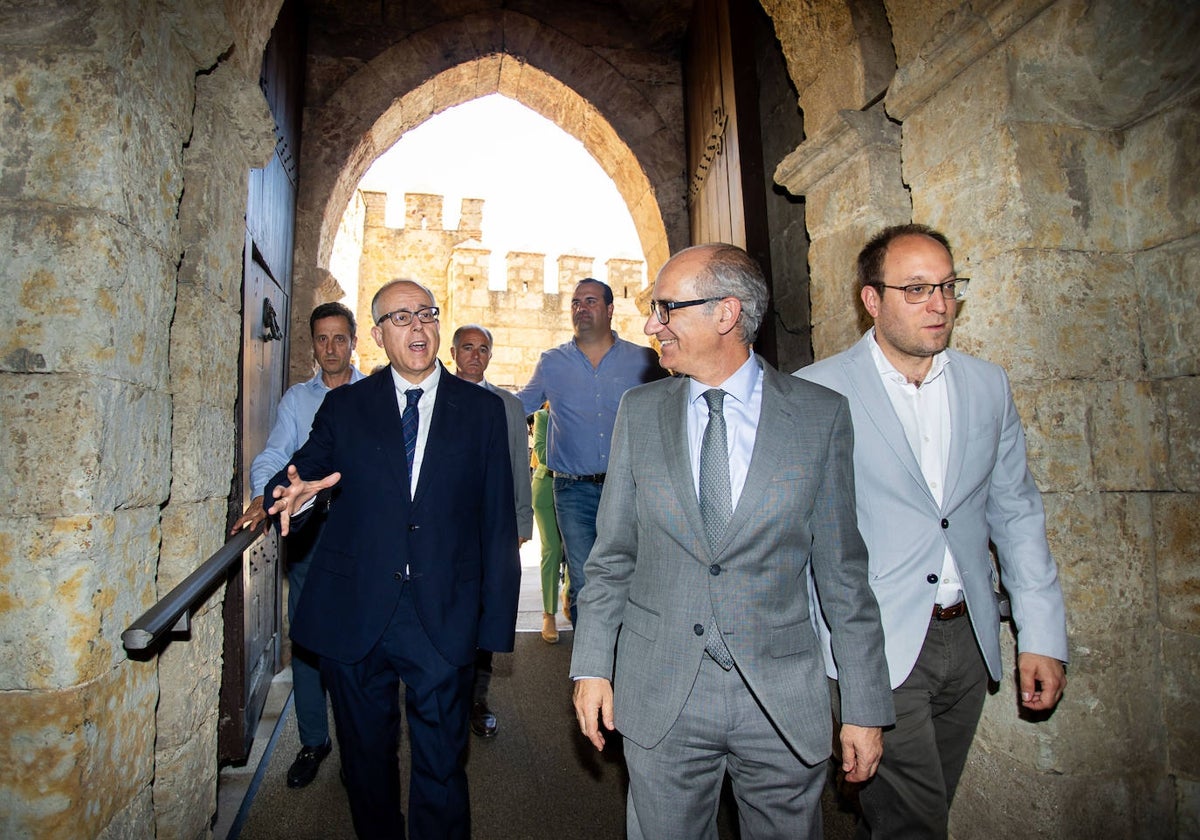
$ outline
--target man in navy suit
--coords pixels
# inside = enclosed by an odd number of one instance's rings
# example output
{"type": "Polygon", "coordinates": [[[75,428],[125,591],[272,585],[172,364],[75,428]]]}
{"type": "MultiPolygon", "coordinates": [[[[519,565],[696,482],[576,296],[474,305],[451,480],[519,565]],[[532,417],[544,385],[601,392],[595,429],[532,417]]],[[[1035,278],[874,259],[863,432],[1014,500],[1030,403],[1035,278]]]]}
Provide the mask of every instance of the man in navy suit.
{"type": "Polygon", "coordinates": [[[512,651],[520,577],[514,501],[504,405],[498,396],[450,374],[438,363],[439,311],[432,292],[414,281],[396,280],[383,285],[372,300],[373,338],[387,353],[391,366],[360,382],[332,391],[317,413],[307,442],[267,487],[283,533],[328,497],[329,511],[291,631],[293,640],[321,656],[321,672],[332,701],[343,769],[356,833],[363,838],[405,838],[399,791],[399,696],[403,682],[411,755],[408,830],[413,839],[471,837],[465,761],[475,650],[512,651]]]}

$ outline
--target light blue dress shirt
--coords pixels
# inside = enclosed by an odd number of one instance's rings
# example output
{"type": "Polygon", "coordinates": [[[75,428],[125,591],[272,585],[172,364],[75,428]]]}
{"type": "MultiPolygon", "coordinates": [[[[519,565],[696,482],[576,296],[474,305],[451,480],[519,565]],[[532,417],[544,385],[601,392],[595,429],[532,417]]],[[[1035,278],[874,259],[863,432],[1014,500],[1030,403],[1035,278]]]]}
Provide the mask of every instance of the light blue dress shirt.
{"type": "MultiPolygon", "coordinates": [[[[250,472],[251,498],[263,495],[266,483],[277,473],[288,465],[294,453],[307,441],[315,415],[329,390],[322,378],[322,373],[318,372],[312,379],[292,386],[284,394],[277,409],[277,417],[264,448],[253,460],[250,472]]],[[[351,364],[351,383],[361,380],[365,376],[351,364]]]]}
{"type": "Polygon", "coordinates": [[[580,475],[602,474],[607,472],[615,416],[621,398],[630,388],[665,376],[655,352],[649,348],[620,339],[613,331],[614,343],[595,368],[573,339],[542,354],[528,384],[517,393],[528,415],[539,409],[548,399],[551,405],[547,435],[547,466],[552,471],[580,475]]]}

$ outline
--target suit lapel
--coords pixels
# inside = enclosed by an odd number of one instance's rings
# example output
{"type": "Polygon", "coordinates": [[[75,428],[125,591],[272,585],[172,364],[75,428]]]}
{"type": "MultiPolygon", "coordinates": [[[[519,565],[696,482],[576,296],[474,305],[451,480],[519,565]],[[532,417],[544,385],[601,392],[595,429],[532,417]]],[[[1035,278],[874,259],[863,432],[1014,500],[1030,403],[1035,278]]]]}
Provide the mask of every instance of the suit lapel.
{"type": "Polygon", "coordinates": [[[948,507],[953,497],[966,455],[966,444],[971,422],[971,410],[969,390],[967,378],[958,376],[962,367],[955,368],[955,356],[952,351],[946,350],[948,363],[943,373],[947,378],[947,394],[950,412],[950,444],[946,467],[943,507],[948,507]]]}
{"type": "Polygon", "coordinates": [[[403,492],[401,494],[406,501],[408,496],[407,473],[407,462],[404,449],[401,417],[394,380],[388,368],[370,378],[375,391],[371,400],[373,409],[369,418],[371,432],[380,442],[380,447],[385,454],[392,473],[403,492]]]}
{"type": "MultiPolygon", "coordinates": [[[[438,362],[441,369],[428,435],[422,457],[422,467],[413,496],[413,505],[417,505],[426,494],[437,466],[436,453],[447,451],[454,447],[455,437],[452,430],[450,418],[458,416],[459,411],[458,390],[460,386],[478,387],[477,385],[460,380],[438,362]]],[[[406,475],[407,463],[401,451],[401,459],[406,475]]]]}
{"type": "Polygon", "coordinates": [[[756,355],[762,370],[763,378],[760,414],[746,479],[725,533],[715,553],[719,554],[726,550],[732,539],[761,507],[761,502],[786,455],[786,444],[795,439],[795,425],[799,420],[784,398],[776,377],[783,376],[756,355]]]}
{"type": "Polygon", "coordinates": [[[687,416],[690,379],[678,376],[672,383],[668,397],[659,403],[658,422],[667,470],[675,495],[694,533],[701,535],[699,542],[707,546],[707,542],[702,536],[705,532],[693,478],[687,431],[687,416]]]}
{"type": "Polygon", "coordinates": [[[869,332],[842,359],[851,393],[846,395],[856,397],[869,421],[876,427],[879,439],[886,444],[923,494],[933,503],[933,498],[916,458],[909,445],[906,434],[883,385],[868,343],[874,339],[869,332]]]}

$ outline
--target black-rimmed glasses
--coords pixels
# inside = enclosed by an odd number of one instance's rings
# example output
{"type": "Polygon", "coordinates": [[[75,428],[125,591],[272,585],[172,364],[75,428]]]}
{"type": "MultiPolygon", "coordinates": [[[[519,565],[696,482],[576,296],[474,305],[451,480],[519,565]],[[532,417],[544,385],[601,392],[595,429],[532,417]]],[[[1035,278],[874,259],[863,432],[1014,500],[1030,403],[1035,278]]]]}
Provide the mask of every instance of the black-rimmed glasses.
{"type": "Polygon", "coordinates": [[[684,301],[662,301],[650,300],[650,306],[652,311],[660,324],[665,325],[669,323],[671,310],[689,307],[722,300],[724,296],[713,297],[684,301]]]}
{"type": "Polygon", "coordinates": [[[381,325],[385,320],[389,320],[398,327],[408,326],[415,316],[421,324],[428,324],[438,321],[440,313],[440,308],[436,306],[422,307],[415,312],[404,309],[396,310],[386,313],[378,318],[377,325],[381,325]]]}
{"type": "Polygon", "coordinates": [[[924,283],[901,286],[893,286],[885,284],[879,284],[884,288],[903,291],[906,303],[919,304],[930,300],[936,290],[940,290],[944,299],[949,300],[964,300],[970,278],[955,278],[939,284],[924,283]]]}

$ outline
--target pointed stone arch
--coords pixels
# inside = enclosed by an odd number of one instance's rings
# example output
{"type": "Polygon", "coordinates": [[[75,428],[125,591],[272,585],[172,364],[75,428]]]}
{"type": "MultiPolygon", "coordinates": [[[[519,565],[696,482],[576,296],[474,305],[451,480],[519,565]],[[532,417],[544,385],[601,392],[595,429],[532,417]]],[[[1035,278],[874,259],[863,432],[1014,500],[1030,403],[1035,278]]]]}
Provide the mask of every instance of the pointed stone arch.
{"type": "Polygon", "coordinates": [[[374,160],[408,131],[445,109],[495,92],[529,107],[579,140],[614,182],[631,213],[651,277],[672,251],[686,244],[687,222],[683,178],[682,119],[671,119],[601,55],[537,20],[508,10],[470,16],[423,30],[389,47],[349,76],[321,103],[313,105],[305,114],[297,227],[293,327],[300,329],[313,302],[337,292],[327,268],[339,222],[360,178],[374,160]]]}

